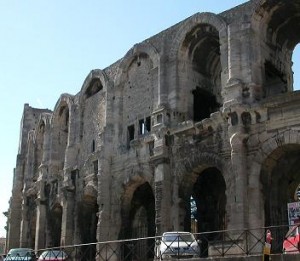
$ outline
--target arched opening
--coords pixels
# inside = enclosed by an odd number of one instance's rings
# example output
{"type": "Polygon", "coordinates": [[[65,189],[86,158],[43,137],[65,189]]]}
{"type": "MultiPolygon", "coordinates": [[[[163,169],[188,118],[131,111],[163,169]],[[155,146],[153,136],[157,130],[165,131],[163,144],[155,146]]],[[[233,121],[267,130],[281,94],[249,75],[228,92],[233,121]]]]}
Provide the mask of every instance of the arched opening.
{"type": "MultiPolygon", "coordinates": [[[[221,172],[216,167],[208,167],[200,173],[198,173],[191,190],[189,186],[185,188],[186,191],[182,197],[186,199],[184,209],[185,207],[184,230],[187,231],[191,231],[195,233],[225,230],[226,225],[225,222],[225,217],[226,197],[225,193],[226,189],[226,184],[221,172]]],[[[221,235],[220,233],[210,233],[201,235],[201,255],[204,257],[208,255],[208,244],[210,240],[215,240],[220,239],[221,235]]]]}
{"type": "MultiPolygon", "coordinates": [[[[94,243],[97,242],[96,236],[98,219],[97,213],[98,211],[98,206],[96,198],[89,197],[85,197],[83,202],[78,205],[78,220],[80,235],[81,243],[84,244],[94,243]]],[[[96,245],[83,245],[81,248],[82,256],[82,260],[94,260],[96,253],[96,245]]]]}
{"type": "Polygon", "coordinates": [[[101,83],[100,79],[96,78],[92,79],[88,87],[85,92],[85,97],[88,98],[94,95],[99,92],[99,91],[103,89],[102,83],[101,83]]]}
{"type": "Polygon", "coordinates": [[[60,205],[56,204],[52,207],[52,208],[49,214],[49,230],[51,238],[51,240],[48,245],[48,247],[57,247],[61,245],[61,237],[62,217],[62,208],[60,205]]]}
{"type": "Polygon", "coordinates": [[[222,103],[221,92],[221,72],[222,70],[220,56],[220,50],[219,33],[214,27],[208,24],[200,24],[196,26],[187,34],[183,43],[183,49],[187,49],[187,57],[190,67],[185,77],[185,84],[190,90],[191,95],[189,99],[192,106],[188,105],[189,109],[188,115],[195,121],[200,121],[206,118],[209,118],[211,113],[218,111],[222,103]]]}
{"type": "Polygon", "coordinates": [[[296,89],[293,85],[293,78],[296,77],[292,70],[292,58],[295,46],[300,42],[300,35],[295,32],[300,32],[300,6],[299,1],[292,0],[276,1],[267,0],[262,2],[258,9],[256,11],[256,17],[260,24],[258,29],[258,33],[263,35],[265,41],[262,50],[262,54],[264,63],[263,80],[263,89],[264,97],[267,97],[295,90],[296,89]]]}
{"type": "Polygon", "coordinates": [[[300,181],[300,164],[299,160],[300,146],[290,144],[278,148],[269,155],[262,165],[261,176],[260,175],[263,188],[265,222],[265,226],[271,226],[284,225],[283,230],[278,230],[274,231],[274,240],[277,240],[275,245],[279,248],[274,251],[281,251],[282,244],[282,240],[287,231],[287,227],[289,223],[288,218],[288,213],[287,204],[297,200],[296,194],[300,181]]]}
{"type": "MultiPolygon", "coordinates": [[[[120,237],[124,239],[137,238],[153,237],[155,234],[155,202],[154,197],[151,186],[146,182],[135,189],[130,204],[129,209],[123,211],[122,223],[122,227],[120,237]]],[[[141,260],[146,260],[149,258],[153,258],[153,249],[154,243],[152,239],[147,240],[140,240],[135,242],[134,251],[127,246],[124,247],[124,258],[129,260],[133,255],[141,258],[141,260]]]]}
{"type": "Polygon", "coordinates": [[[52,167],[56,169],[56,170],[54,174],[57,175],[63,173],[64,164],[66,149],[68,144],[69,130],[69,109],[68,104],[64,100],[60,105],[55,112],[53,120],[53,126],[52,145],[51,143],[52,148],[52,152],[51,159],[53,162],[53,164],[56,165],[52,167]]]}

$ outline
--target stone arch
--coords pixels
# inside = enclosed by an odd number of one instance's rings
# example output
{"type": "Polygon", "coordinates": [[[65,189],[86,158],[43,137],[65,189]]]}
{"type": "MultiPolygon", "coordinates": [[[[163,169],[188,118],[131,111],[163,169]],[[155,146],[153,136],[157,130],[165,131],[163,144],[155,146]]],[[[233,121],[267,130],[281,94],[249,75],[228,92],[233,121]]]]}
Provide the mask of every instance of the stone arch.
{"type": "MultiPolygon", "coordinates": [[[[219,38],[223,45],[227,39],[227,25],[225,21],[219,16],[213,13],[208,12],[204,12],[202,13],[198,13],[194,15],[183,23],[178,30],[173,42],[172,47],[169,54],[170,60],[176,60],[179,54],[180,50],[180,48],[185,38],[187,33],[191,31],[196,25],[201,24],[208,24],[214,27],[219,33],[219,38]]],[[[224,53],[224,57],[227,56],[227,53],[224,53]]],[[[223,65],[227,68],[225,64],[223,65]]],[[[226,50],[225,48],[224,51],[226,50]]]]}
{"type": "Polygon", "coordinates": [[[300,144],[300,135],[298,131],[296,130],[288,129],[281,132],[278,132],[268,138],[269,139],[264,139],[265,133],[262,134],[258,136],[259,141],[260,140],[264,140],[261,145],[254,159],[255,162],[261,165],[268,155],[269,155],[279,147],[282,147],[283,145],[294,144],[300,144]]]}
{"type": "Polygon", "coordinates": [[[176,85],[178,97],[175,102],[178,103],[178,108],[182,108],[188,120],[200,121],[206,118],[209,118],[211,113],[218,111],[223,103],[222,90],[226,83],[224,80],[228,70],[227,33],[227,24],[223,21],[221,17],[211,13],[198,13],[185,21],[179,28],[178,32],[175,36],[170,53],[170,60],[176,61],[177,65],[177,73],[178,77],[176,85]]]}
{"type": "Polygon", "coordinates": [[[102,90],[105,92],[107,91],[109,84],[109,80],[105,72],[99,69],[95,69],[90,72],[84,81],[80,92],[80,96],[81,100],[84,100],[102,90]]]}
{"type": "Polygon", "coordinates": [[[79,108],[78,115],[80,119],[79,131],[78,136],[82,144],[87,144],[83,147],[82,154],[86,156],[98,150],[103,142],[101,133],[102,134],[106,125],[107,111],[107,100],[108,90],[112,83],[109,81],[108,77],[105,72],[99,69],[95,69],[97,70],[92,70],[86,78],[83,84],[80,92],[79,101],[79,108]],[[87,132],[90,135],[86,135],[87,132]]]}
{"type": "Polygon", "coordinates": [[[72,116],[73,96],[67,94],[63,94],[60,98],[56,104],[52,117],[51,124],[52,128],[51,139],[52,152],[51,157],[51,168],[52,168],[51,172],[57,175],[63,175],[63,171],[64,167],[66,150],[68,146],[70,139],[70,120],[72,116]]]}
{"type": "Polygon", "coordinates": [[[254,9],[252,17],[252,26],[257,36],[252,40],[254,45],[257,45],[257,40],[260,44],[260,48],[256,48],[254,57],[258,60],[259,67],[258,74],[254,76],[259,85],[262,85],[262,97],[267,97],[294,90],[293,89],[292,53],[295,47],[300,41],[300,35],[294,32],[300,31],[300,1],[298,0],[277,1],[265,0],[256,0],[254,3],[254,9]]]}
{"type": "MultiPolygon", "coordinates": [[[[261,144],[260,149],[254,158],[249,175],[249,190],[256,190],[258,195],[253,199],[249,198],[249,208],[254,205],[258,208],[257,213],[258,217],[255,218],[261,226],[282,225],[288,225],[288,220],[287,203],[295,201],[294,196],[298,186],[300,183],[300,167],[299,163],[300,143],[300,135],[298,131],[290,130],[291,129],[280,132],[270,137],[261,144]]],[[[281,246],[282,244],[281,239],[284,238],[285,230],[283,231],[277,231],[273,238],[277,238],[275,245],[281,246]]],[[[261,138],[266,134],[261,134],[261,138]]],[[[277,249],[276,251],[281,251],[281,249],[277,249]]]]}
{"type": "Polygon", "coordinates": [[[49,131],[50,125],[50,116],[47,112],[47,114],[41,114],[39,121],[37,125],[35,143],[35,177],[38,178],[39,174],[39,170],[44,160],[49,160],[47,159],[49,158],[46,159],[47,155],[44,155],[44,144],[47,143],[46,136],[45,138],[46,132],[47,134],[46,129],[48,129],[49,131]]]}
{"type": "MultiPolygon", "coordinates": [[[[184,161],[180,160],[174,162],[174,175],[179,178],[178,182],[189,183],[189,181],[194,182],[196,177],[193,175],[189,175],[189,173],[198,173],[209,167],[215,167],[220,170],[224,172],[223,176],[228,187],[229,180],[230,178],[229,174],[231,171],[231,164],[221,158],[218,154],[211,152],[204,152],[199,148],[193,148],[194,151],[184,155],[190,155],[188,159],[187,157],[184,161]]],[[[181,153],[177,153],[179,154],[175,157],[184,158],[183,156],[181,157],[181,153]]],[[[182,151],[183,155],[185,153],[182,151]]]]}
{"type": "MultiPolygon", "coordinates": [[[[216,231],[226,229],[226,217],[225,212],[230,213],[227,204],[227,199],[230,188],[229,181],[229,176],[231,165],[214,153],[204,153],[198,150],[189,153],[190,157],[182,162],[178,160],[174,167],[175,175],[178,179],[178,189],[180,221],[178,222],[183,223],[183,229],[187,231],[198,232],[216,231]]],[[[207,242],[207,238],[211,236],[210,240],[216,240],[220,235],[216,233],[216,234],[205,235],[206,240],[203,240],[202,250],[203,248],[202,256],[208,256],[207,250],[208,248],[207,242]]]]}
{"type": "Polygon", "coordinates": [[[53,118],[52,121],[54,121],[56,116],[60,113],[59,110],[60,110],[62,106],[67,106],[70,110],[74,102],[74,96],[66,93],[65,93],[61,95],[56,104],[54,108],[53,114],[53,118]]]}
{"type": "Polygon", "coordinates": [[[55,127],[59,126],[64,129],[64,132],[69,133],[69,123],[72,111],[71,109],[74,103],[73,96],[68,94],[62,94],[59,99],[55,106],[53,114],[51,123],[55,131],[55,127]]]}
{"type": "Polygon", "coordinates": [[[125,181],[124,179],[123,188],[122,204],[126,209],[131,203],[131,201],[133,197],[133,195],[137,188],[146,183],[148,183],[151,187],[152,191],[154,191],[154,187],[150,184],[153,184],[153,179],[150,174],[150,169],[145,168],[141,168],[139,171],[140,167],[138,165],[137,167],[133,167],[127,171],[125,181]]]}
{"type": "Polygon", "coordinates": [[[158,52],[155,48],[155,47],[146,42],[142,42],[133,46],[126,54],[119,64],[117,73],[114,80],[115,84],[115,86],[119,86],[120,84],[126,80],[126,76],[127,70],[128,68],[131,64],[139,55],[143,54],[147,54],[151,60],[152,62],[153,68],[158,68],[159,71],[160,63],[160,57],[158,52]]]}
{"type": "MultiPolygon", "coordinates": [[[[121,219],[122,221],[120,233],[119,235],[120,239],[133,238],[140,238],[151,237],[155,236],[155,199],[153,189],[148,180],[144,178],[140,175],[133,175],[131,179],[126,182],[123,193],[121,207],[121,219]]],[[[153,240],[142,240],[136,243],[139,245],[136,249],[140,251],[138,256],[143,256],[145,259],[154,257],[152,251],[149,251],[151,245],[153,245],[153,240]]],[[[127,259],[131,255],[130,251],[127,253],[128,250],[125,245],[124,250],[124,258],[127,259]]]]}

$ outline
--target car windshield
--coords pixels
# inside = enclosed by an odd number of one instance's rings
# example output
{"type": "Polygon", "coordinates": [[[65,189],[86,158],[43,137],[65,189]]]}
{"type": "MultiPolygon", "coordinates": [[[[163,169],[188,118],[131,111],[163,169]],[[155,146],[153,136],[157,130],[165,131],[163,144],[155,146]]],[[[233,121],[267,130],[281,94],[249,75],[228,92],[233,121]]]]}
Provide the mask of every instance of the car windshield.
{"type": "Polygon", "coordinates": [[[166,242],[172,242],[177,241],[190,242],[194,241],[194,237],[190,234],[168,234],[164,236],[162,240],[166,242]]]}
{"type": "Polygon", "coordinates": [[[8,256],[19,256],[23,257],[27,256],[31,256],[32,254],[33,253],[31,249],[11,249],[8,254],[8,256]]]}
{"type": "Polygon", "coordinates": [[[42,253],[40,257],[43,258],[66,258],[66,256],[67,256],[65,252],[57,250],[54,250],[50,251],[46,251],[42,253]]]}

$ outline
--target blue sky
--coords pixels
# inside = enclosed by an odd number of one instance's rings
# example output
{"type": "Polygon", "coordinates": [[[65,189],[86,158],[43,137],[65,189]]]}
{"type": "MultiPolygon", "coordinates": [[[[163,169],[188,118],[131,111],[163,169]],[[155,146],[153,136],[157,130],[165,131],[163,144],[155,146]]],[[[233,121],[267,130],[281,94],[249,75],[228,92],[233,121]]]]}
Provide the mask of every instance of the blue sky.
{"type": "Polygon", "coordinates": [[[218,13],[231,8],[247,1],[239,0],[162,0],[153,0],[149,1],[137,0],[71,0],[60,1],[56,0],[0,0],[0,73],[1,107],[0,114],[1,118],[0,139],[0,166],[1,170],[0,179],[0,237],[5,235],[4,227],[6,220],[2,213],[8,209],[8,202],[11,195],[13,172],[16,162],[18,148],[20,124],[24,104],[28,102],[31,107],[53,109],[58,99],[62,93],[77,94],[80,90],[83,82],[90,71],[97,68],[103,69],[124,56],[133,45],[146,39],[198,12],[208,11],[218,13]]]}

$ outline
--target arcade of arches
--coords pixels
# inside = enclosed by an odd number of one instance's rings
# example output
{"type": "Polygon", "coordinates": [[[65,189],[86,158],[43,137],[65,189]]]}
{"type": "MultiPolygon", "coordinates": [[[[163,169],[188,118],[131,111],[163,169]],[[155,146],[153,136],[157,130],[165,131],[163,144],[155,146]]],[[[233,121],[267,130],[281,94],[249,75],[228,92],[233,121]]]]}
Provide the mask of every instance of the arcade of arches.
{"type": "MultiPolygon", "coordinates": [[[[300,38],[300,0],[252,0],[220,14],[198,13],[132,47],[122,58],[107,68],[92,70],[83,82],[82,87],[75,95],[63,93],[59,98],[53,110],[33,108],[26,103],[22,117],[19,153],[17,157],[12,194],[8,216],[7,247],[29,246],[36,249],[64,245],[81,244],[134,238],[160,236],[163,232],[171,230],[183,230],[198,233],[223,230],[260,228],[273,225],[287,225],[289,221],[287,204],[300,200],[300,93],[294,81],[299,75],[292,61],[297,55],[300,38]]],[[[149,257],[150,253],[145,250],[151,240],[140,244],[140,256],[149,257]]],[[[93,257],[98,249],[88,248],[89,255],[93,257]]],[[[208,240],[218,240],[217,236],[210,236],[208,240]]],[[[83,245],[82,251],[88,251],[83,245]]]]}

